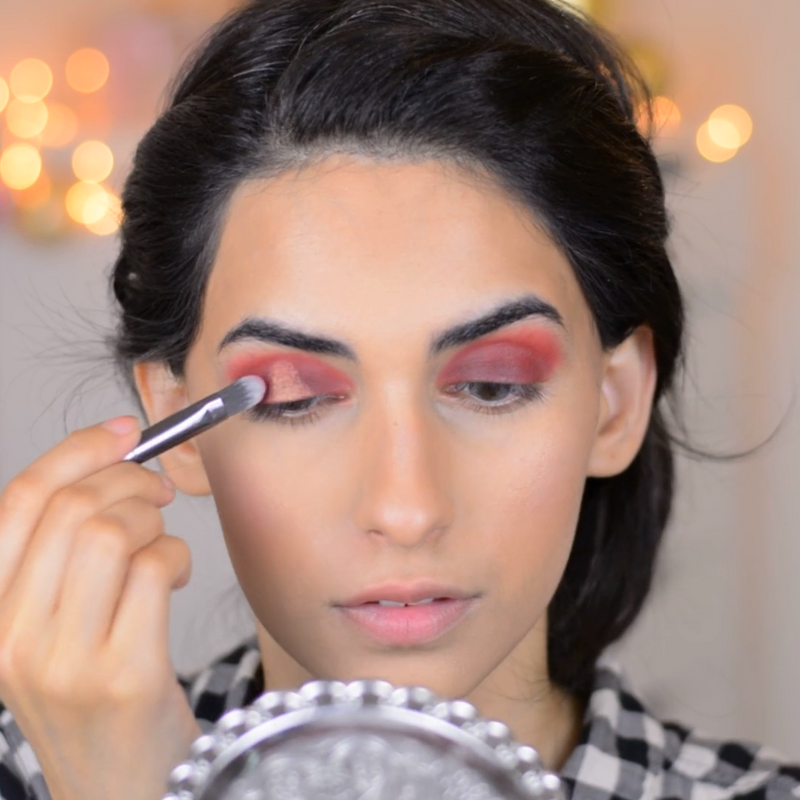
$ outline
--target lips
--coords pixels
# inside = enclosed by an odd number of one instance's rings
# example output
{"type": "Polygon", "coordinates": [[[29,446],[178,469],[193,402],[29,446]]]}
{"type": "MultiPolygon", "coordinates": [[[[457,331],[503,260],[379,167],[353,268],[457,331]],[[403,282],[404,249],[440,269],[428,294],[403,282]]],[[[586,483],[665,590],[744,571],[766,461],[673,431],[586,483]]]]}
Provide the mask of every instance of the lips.
{"type": "Polygon", "coordinates": [[[340,609],[345,618],[359,630],[373,640],[383,645],[393,647],[409,647],[429,644],[442,636],[458,624],[475,603],[475,599],[443,599],[420,605],[386,606],[375,603],[367,603],[355,606],[344,607],[340,609]]]}
{"type": "Polygon", "coordinates": [[[431,643],[456,626],[473,607],[479,595],[467,593],[455,587],[427,580],[420,580],[412,583],[391,582],[370,588],[350,598],[338,607],[346,620],[371,639],[381,644],[396,647],[418,646],[431,643]],[[384,605],[381,601],[388,601],[393,605],[384,605]]]}
{"type": "Polygon", "coordinates": [[[427,580],[421,580],[409,583],[390,582],[367,589],[337,605],[341,607],[356,607],[371,603],[377,603],[382,600],[412,604],[428,599],[441,600],[466,600],[477,595],[468,593],[456,587],[427,580]]]}

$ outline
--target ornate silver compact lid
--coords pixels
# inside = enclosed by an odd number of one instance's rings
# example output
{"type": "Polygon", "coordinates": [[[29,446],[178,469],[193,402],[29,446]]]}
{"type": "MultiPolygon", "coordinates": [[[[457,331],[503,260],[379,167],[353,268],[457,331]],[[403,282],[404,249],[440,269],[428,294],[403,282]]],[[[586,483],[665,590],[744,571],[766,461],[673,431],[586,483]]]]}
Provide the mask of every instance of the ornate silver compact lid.
{"type": "Polygon", "coordinates": [[[198,738],[192,745],[189,760],[174,768],[165,800],[435,800],[564,800],[563,786],[557,775],[544,770],[536,750],[513,740],[505,723],[481,718],[473,705],[463,700],[445,701],[424,687],[397,687],[385,681],[357,681],[346,683],[335,681],[311,681],[296,691],[270,691],[260,696],[251,706],[226,713],[210,732],[198,738]]]}

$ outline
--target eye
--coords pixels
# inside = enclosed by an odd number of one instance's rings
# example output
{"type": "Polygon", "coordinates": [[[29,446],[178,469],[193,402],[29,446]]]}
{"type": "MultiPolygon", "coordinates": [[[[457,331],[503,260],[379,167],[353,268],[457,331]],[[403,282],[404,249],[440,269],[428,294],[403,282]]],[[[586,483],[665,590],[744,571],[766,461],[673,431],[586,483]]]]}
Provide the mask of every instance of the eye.
{"type": "Polygon", "coordinates": [[[540,399],[543,395],[542,387],[538,384],[506,383],[471,381],[453,384],[445,389],[446,394],[453,396],[465,396],[467,406],[482,413],[507,413],[523,406],[532,401],[540,399]]]}
{"type": "Polygon", "coordinates": [[[320,415],[320,409],[344,398],[340,395],[320,395],[293,401],[278,403],[262,403],[246,412],[247,416],[254,421],[273,421],[285,424],[296,425],[314,422],[320,415]]]}
{"type": "MultiPolygon", "coordinates": [[[[464,404],[481,413],[497,414],[510,412],[532,401],[541,399],[544,390],[537,384],[526,384],[472,381],[454,384],[443,390],[450,396],[462,396],[466,398],[464,404]]],[[[309,424],[319,419],[321,410],[345,398],[341,395],[320,395],[293,401],[278,403],[262,403],[245,413],[252,421],[271,421],[290,425],[309,424]]]]}

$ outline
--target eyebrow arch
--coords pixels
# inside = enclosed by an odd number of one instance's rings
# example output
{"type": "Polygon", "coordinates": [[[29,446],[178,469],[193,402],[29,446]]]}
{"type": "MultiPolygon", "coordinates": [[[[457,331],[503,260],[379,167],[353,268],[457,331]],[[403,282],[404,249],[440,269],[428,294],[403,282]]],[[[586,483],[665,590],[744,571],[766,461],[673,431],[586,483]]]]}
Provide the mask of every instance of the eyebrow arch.
{"type": "MultiPolygon", "coordinates": [[[[563,318],[554,306],[535,295],[527,295],[520,298],[505,302],[479,317],[451,327],[436,335],[431,342],[428,354],[432,357],[447,349],[463,345],[516,322],[533,317],[542,317],[564,328],[563,318]]],[[[314,335],[269,319],[252,317],[246,319],[226,334],[218,348],[218,353],[231,344],[241,341],[254,341],[277,344],[304,351],[322,355],[340,356],[356,363],[358,359],[353,348],[343,341],[319,335],[314,335]]]]}

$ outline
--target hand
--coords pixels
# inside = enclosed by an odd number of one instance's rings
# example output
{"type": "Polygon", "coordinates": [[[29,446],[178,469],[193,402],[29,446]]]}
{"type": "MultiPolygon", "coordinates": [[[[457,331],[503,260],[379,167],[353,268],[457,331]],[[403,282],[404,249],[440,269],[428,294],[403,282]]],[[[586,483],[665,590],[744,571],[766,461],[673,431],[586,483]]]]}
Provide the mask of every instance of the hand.
{"type": "Polygon", "coordinates": [[[0,699],[9,708],[37,756],[54,800],[159,800],[166,792],[170,769],[187,757],[190,744],[201,732],[173,670],[168,653],[168,616],[171,591],[187,584],[192,569],[189,548],[181,539],[165,535],[161,508],[173,501],[175,491],[168,479],[137,464],[120,461],[140,438],[135,418],[123,417],[73,433],[14,478],[0,495],[0,699]]]}

